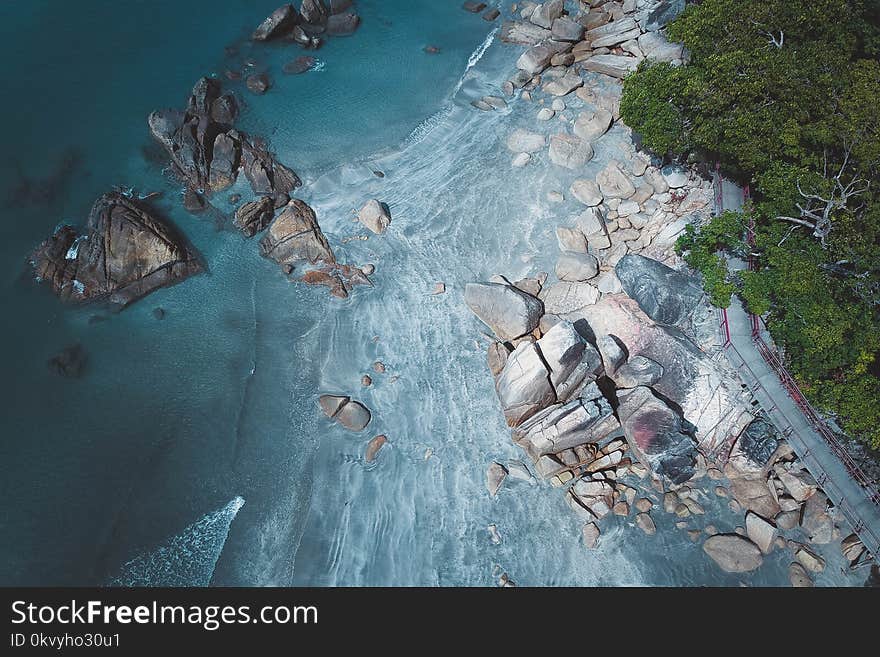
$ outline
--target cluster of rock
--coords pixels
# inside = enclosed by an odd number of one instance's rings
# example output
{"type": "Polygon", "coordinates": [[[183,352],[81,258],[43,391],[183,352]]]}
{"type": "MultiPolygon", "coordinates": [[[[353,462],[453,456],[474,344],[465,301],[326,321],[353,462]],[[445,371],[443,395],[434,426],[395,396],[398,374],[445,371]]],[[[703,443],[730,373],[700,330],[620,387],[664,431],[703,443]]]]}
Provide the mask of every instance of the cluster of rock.
{"type": "MultiPolygon", "coordinates": [[[[663,508],[694,543],[704,538],[703,551],[727,573],[745,573],[756,569],[773,549],[791,549],[790,580],[796,586],[812,585],[811,575],[824,569],[823,558],[809,546],[841,538],[828,500],[785,443],[751,414],[750,399],[717,351],[703,349],[697,310],[705,307],[700,286],[683,268],[672,247],[687,224],[708,218],[712,184],[678,164],[660,167],[652,157],[624,148],[595,175],[574,180],[568,191],[584,208],[556,231],[560,251],[553,283],[546,272],[513,282],[499,276],[465,288],[465,303],[495,334],[487,356],[501,406],[516,443],[526,451],[537,475],[564,489],[570,505],[584,519],[583,540],[588,547],[597,547],[601,531],[597,521],[610,514],[628,516],[635,509],[633,523],[648,535],[655,532],[652,508],[663,508]],[[730,510],[744,513],[743,526],[722,534],[712,524],[701,529],[692,522],[704,516],[709,492],[697,483],[706,478],[719,481],[714,494],[730,498],[730,510]],[[653,491],[640,490],[638,480],[648,478],[653,491]]],[[[560,120],[565,132],[549,135],[525,129],[515,129],[506,142],[516,168],[527,165],[534,154],[545,151],[553,164],[579,173],[593,157],[594,147],[619,117],[620,79],[646,57],[678,64],[687,56],[680,45],[668,43],[659,29],[683,9],[684,2],[582,2],[580,15],[566,15],[564,3],[551,0],[540,5],[528,2],[513,6],[522,20],[504,22],[502,39],[529,47],[517,60],[517,72],[504,86],[507,94],[541,102],[538,121],[560,120]],[[573,93],[591,109],[571,118],[565,96],[573,93]]],[[[487,469],[487,489],[495,496],[507,477],[528,478],[529,472],[520,462],[495,462],[487,469]]],[[[857,536],[849,535],[840,544],[851,564],[870,558],[857,536]]]]}
{"type": "Polygon", "coordinates": [[[48,283],[60,298],[71,301],[105,301],[113,305],[123,307],[158,288],[172,284],[201,271],[203,266],[198,255],[174,228],[145,203],[119,192],[111,192],[100,196],[91,210],[85,231],[81,233],[71,226],[62,225],[32,253],[31,260],[38,281],[48,283]]]}
{"type": "Polygon", "coordinates": [[[728,486],[715,486],[716,495],[730,498],[730,510],[744,513],[744,522],[731,533],[710,537],[703,546],[705,552],[726,572],[746,572],[759,568],[764,557],[777,549],[788,550],[792,556],[789,575],[792,586],[812,586],[811,573],[821,573],[825,567],[825,561],[812,546],[840,541],[840,548],[852,568],[872,558],[855,534],[850,534],[841,540],[840,518],[830,501],[787,443],[774,437],[768,438],[763,426],[758,434],[749,428],[735,445],[723,471],[712,467],[708,472],[711,479],[726,479],[728,486]]]}
{"type": "MultiPolygon", "coordinates": [[[[513,6],[522,21],[504,21],[501,36],[503,41],[530,46],[517,62],[520,72],[510,80],[515,87],[522,87],[532,81],[533,77],[552,67],[569,67],[576,63],[584,70],[605,74],[620,79],[632,72],[643,59],[679,64],[688,57],[681,45],[668,42],[658,31],[684,10],[685,0],[632,0],[580,3],[585,10],[575,16],[567,15],[563,0],[549,0],[542,4],[526,1],[513,6]]],[[[563,80],[566,74],[572,74],[572,69],[553,76],[558,88],[579,86],[576,80],[563,80]]]]}
{"type": "MultiPolygon", "coordinates": [[[[278,161],[261,138],[250,136],[234,128],[240,106],[234,94],[223,91],[219,80],[203,76],[194,86],[185,108],[154,111],[147,118],[152,137],[165,149],[173,175],[184,184],[183,205],[194,214],[209,208],[211,196],[232,186],[243,172],[255,196],[235,209],[233,224],[248,238],[267,230],[260,242],[261,253],[279,264],[288,276],[303,261],[314,267],[299,278],[307,283],[327,286],[336,297],[347,297],[353,285],[368,284],[373,268],[338,264],[312,208],[289,194],[302,184],[296,173],[278,161]]],[[[30,257],[39,281],[48,281],[58,296],[75,301],[105,300],[123,306],[161,286],[175,282],[203,269],[198,257],[177,232],[134,194],[115,192],[103,195],[93,207],[85,234],[69,226],[61,226],[30,257]]],[[[360,21],[349,0],[303,0],[299,12],[290,3],[276,9],[251,35],[256,42],[284,37],[309,48],[320,46],[320,34],[337,35],[353,33],[360,21]]],[[[358,216],[371,231],[381,233],[391,220],[387,207],[372,199],[358,216]]],[[[270,83],[263,73],[248,77],[248,89],[264,92],[270,83]]],[[[289,72],[302,72],[314,65],[314,59],[302,56],[290,63],[289,72]]],[[[229,202],[238,203],[240,194],[233,194],[229,202]]]]}
{"type": "MultiPolygon", "coordinates": [[[[283,204],[286,195],[302,184],[299,177],[270,154],[261,139],[249,137],[233,127],[238,115],[238,103],[232,93],[223,93],[219,80],[203,77],[195,84],[185,110],[169,109],[152,112],[148,118],[151,134],[164,148],[170,159],[173,172],[185,184],[190,208],[204,208],[206,203],[204,197],[231,187],[241,171],[246,176],[254,193],[271,197],[276,206],[283,204]]],[[[251,226],[245,224],[242,230],[250,230],[251,226]]]]}
{"type": "Polygon", "coordinates": [[[322,44],[321,35],[336,36],[351,35],[360,24],[360,17],[352,10],[353,0],[330,0],[326,3],[322,0],[303,0],[299,11],[291,4],[282,5],[266,18],[254,31],[251,38],[256,41],[267,41],[277,39],[285,39],[307,48],[318,48],[322,44]]]}

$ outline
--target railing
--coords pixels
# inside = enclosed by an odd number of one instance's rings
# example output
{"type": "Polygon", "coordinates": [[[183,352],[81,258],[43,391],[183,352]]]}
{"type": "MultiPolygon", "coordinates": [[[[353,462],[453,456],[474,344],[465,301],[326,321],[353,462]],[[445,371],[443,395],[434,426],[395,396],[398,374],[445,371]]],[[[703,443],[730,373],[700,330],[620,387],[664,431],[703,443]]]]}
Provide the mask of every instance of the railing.
{"type": "MultiPolygon", "coordinates": [[[[817,482],[836,503],[837,507],[841,510],[872,554],[880,554],[880,538],[871,528],[866,526],[859,514],[848,502],[844,493],[834,482],[812,452],[809,444],[797,431],[794,424],[782,408],[777,405],[771,393],[764,387],[759,378],[731,340],[729,319],[726,309],[721,309],[719,321],[724,342],[723,347],[727,352],[735,354],[740,363],[737,367],[742,376],[744,369],[754,382],[750,387],[753,393],[761,389],[772,405],[764,409],[768,416],[777,416],[777,425],[788,440],[792,443],[804,464],[816,477],[817,482]]],[[[795,403],[807,422],[826,442],[835,456],[839,459],[849,475],[864,491],[867,498],[875,505],[880,505],[880,492],[870,479],[853,459],[821,416],[809,402],[774,350],[762,338],[762,319],[749,313],[752,340],[757,350],[776,375],[788,395],[795,403]]],[[[754,217],[750,214],[746,237],[749,248],[748,264],[750,270],[755,270],[756,264],[753,254],[755,243],[754,217]]],[[[716,163],[715,184],[716,216],[723,211],[722,180],[719,167],[716,163]]],[[[749,189],[747,185],[743,191],[744,201],[749,200],[749,189]]]]}

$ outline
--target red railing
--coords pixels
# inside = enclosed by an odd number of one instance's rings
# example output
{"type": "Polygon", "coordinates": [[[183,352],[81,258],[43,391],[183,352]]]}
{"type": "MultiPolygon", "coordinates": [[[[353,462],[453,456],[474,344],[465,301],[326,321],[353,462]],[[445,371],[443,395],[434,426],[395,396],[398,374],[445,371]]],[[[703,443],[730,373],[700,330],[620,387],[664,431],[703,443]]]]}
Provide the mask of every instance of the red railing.
{"type": "MultiPolygon", "coordinates": [[[[865,491],[867,497],[876,505],[880,505],[880,492],[869,477],[854,460],[821,416],[809,402],[774,350],[763,340],[761,327],[763,320],[749,312],[752,339],[758,351],[777,376],[789,396],[795,403],[809,424],[823,439],[842,463],[849,474],[865,491]]],[[[737,355],[742,364],[748,368],[757,385],[763,389],[771,401],[773,396],[760,384],[760,379],[748,366],[745,360],[732,343],[730,335],[729,321],[726,309],[722,309],[720,321],[725,349],[732,349],[737,355]]],[[[752,251],[755,244],[754,216],[750,213],[746,236],[749,249],[748,265],[750,270],[755,270],[756,264],[752,251]]],[[[716,215],[723,209],[722,182],[719,165],[716,163],[716,215]]],[[[744,201],[748,202],[750,196],[748,185],[743,190],[744,201]]],[[[788,425],[788,438],[793,431],[793,425],[789,420],[788,425]]],[[[822,469],[820,477],[827,483],[828,476],[822,469]]],[[[773,409],[765,409],[769,412],[776,409],[775,403],[773,409]]]]}

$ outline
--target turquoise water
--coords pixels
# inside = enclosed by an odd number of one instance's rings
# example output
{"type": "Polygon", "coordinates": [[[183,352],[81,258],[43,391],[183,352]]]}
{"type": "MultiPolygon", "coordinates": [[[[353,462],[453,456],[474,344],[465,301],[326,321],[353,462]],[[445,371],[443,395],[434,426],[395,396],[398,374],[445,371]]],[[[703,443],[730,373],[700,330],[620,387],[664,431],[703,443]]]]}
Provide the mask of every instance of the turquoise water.
{"type": "MultiPolygon", "coordinates": [[[[721,574],[668,518],[657,517],[658,535],[648,540],[620,518],[606,522],[599,551],[587,553],[579,542],[580,525],[556,490],[514,482],[494,501],[485,493],[484,471],[491,459],[520,458],[498,411],[479,327],[460,301],[463,283],[501,272],[516,278],[551,267],[556,255],[554,227],[576,211],[576,203],[552,204],[545,194],[572,182],[538,155],[527,169],[512,171],[503,141],[513,127],[534,125],[534,106],[518,101],[506,112],[480,113],[469,107],[472,97],[497,92],[518,51],[492,41],[493,25],[461,10],[459,2],[357,1],[363,24],[354,36],[332,40],[316,53],[320,69],[296,77],[281,74],[281,63],[303,53],[290,45],[251,46],[243,39],[278,1],[154,0],[150,2],[93,0],[78,7],[58,1],[2,3],[4,62],[15,62],[0,115],[7,132],[0,247],[4,376],[1,461],[0,584],[172,583],[236,585],[491,585],[500,567],[520,584],[737,584],[738,578],[721,574]],[[360,288],[346,301],[330,299],[325,290],[288,283],[250,242],[230,228],[224,194],[215,199],[219,212],[192,217],[180,208],[177,188],[143,152],[149,143],[145,119],[151,109],[183,104],[195,79],[231,66],[223,47],[233,44],[271,74],[275,87],[264,97],[247,96],[241,127],[268,136],[281,159],[305,179],[300,195],[310,203],[341,262],[377,264],[374,288],[360,288]],[[29,279],[24,259],[59,221],[83,222],[93,199],[116,184],[165,193],[160,205],[206,258],[209,272],[152,295],[114,316],[97,307],[66,307],[29,279]],[[348,433],[321,417],[315,402],[321,392],[350,393],[373,409],[374,420],[363,434],[348,433]],[[351,213],[372,195],[389,203],[394,219],[387,234],[364,241],[351,213]],[[67,381],[48,371],[46,359],[79,341],[90,356],[83,379],[67,381]],[[390,438],[374,464],[363,463],[364,445],[378,432],[390,438]],[[388,365],[370,389],[361,389],[360,378],[377,358],[388,365]],[[20,193],[22,175],[53,194],[20,193]],[[492,545],[486,527],[496,523],[504,542],[492,545]],[[429,296],[438,280],[447,283],[447,295],[429,296]],[[439,56],[422,52],[428,43],[440,46],[439,56]]],[[[748,583],[783,584],[788,561],[778,553],[748,583]]],[[[831,558],[820,583],[847,583],[831,558]]],[[[722,529],[742,521],[707,502],[722,529]]],[[[608,145],[630,139],[617,127],[608,145]]],[[[598,147],[595,169],[611,154],[598,147]]]]}

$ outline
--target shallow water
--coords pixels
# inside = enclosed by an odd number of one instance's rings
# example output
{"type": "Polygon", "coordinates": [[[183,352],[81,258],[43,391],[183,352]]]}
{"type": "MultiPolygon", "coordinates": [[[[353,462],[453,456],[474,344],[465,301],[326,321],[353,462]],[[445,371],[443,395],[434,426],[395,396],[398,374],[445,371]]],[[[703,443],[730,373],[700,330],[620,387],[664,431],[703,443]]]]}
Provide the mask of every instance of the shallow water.
{"type": "MultiPolygon", "coordinates": [[[[0,454],[5,511],[0,518],[0,583],[11,584],[142,583],[252,585],[492,585],[499,567],[525,585],[640,585],[784,584],[788,562],[778,551],[752,577],[724,576],[665,514],[654,512],[658,535],[646,538],[626,519],[605,519],[599,550],[583,549],[579,523],[557,489],[511,481],[493,501],[484,490],[484,469],[492,459],[523,458],[509,439],[485,363],[485,338],[460,298],[464,283],[500,272],[514,279],[552,267],[557,254],[554,227],[576,213],[577,202],[551,203],[547,191],[566,191],[574,175],[552,166],[541,153],[525,169],[513,170],[503,141],[515,126],[535,126],[535,105],[518,100],[505,112],[481,113],[469,106],[471,98],[497,92],[519,50],[490,39],[494,26],[460,9],[460,2],[356,2],[364,24],[353,37],[332,40],[317,53],[321,68],[296,77],[280,74],[281,63],[302,53],[291,46],[251,46],[240,41],[278,2],[207,1],[107,2],[77,12],[65,2],[36,2],[0,10],[12,36],[2,44],[6,58],[27,63],[11,77],[11,97],[2,110],[13,156],[2,164],[8,189],[18,188],[19,171],[34,179],[51,174],[70,146],[83,155],[47,201],[22,193],[2,208],[2,300],[12,319],[3,324],[4,400],[0,454]],[[150,109],[182,105],[195,78],[231,65],[222,48],[233,42],[270,72],[276,86],[264,97],[248,96],[241,127],[270,137],[274,150],[306,180],[300,196],[313,206],[340,262],[377,264],[374,288],[360,288],[346,301],[329,298],[325,290],[290,283],[221,217],[186,215],[159,166],[144,157],[150,109]],[[210,272],[156,293],[114,316],[96,308],[67,307],[28,281],[23,259],[62,219],[81,223],[95,197],[117,183],[166,192],[161,206],[205,256],[210,272]],[[348,433],[319,414],[315,401],[322,391],[349,394],[370,406],[375,419],[361,435],[348,433]],[[384,236],[345,242],[366,232],[352,221],[354,211],[371,196],[389,203],[394,221],[384,236]],[[66,381],[47,371],[45,359],[77,340],[89,351],[85,378],[66,381]],[[379,432],[390,438],[374,464],[363,463],[364,445],[379,432]],[[504,541],[493,546],[486,526],[495,522],[504,541]],[[429,295],[438,281],[446,282],[447,295],[429,295]],[[363,390],[359,378],[369,371],[375,385],[363,390]],[[375,359],[388,365],[385,375],[371,372],[375,359]],[[427,43],[443,48],[438,56],[422,52],[427,43]],[[167,311],[161,322],[151,315],[156,306],[167,311]]],[[[586,174],[596,172],[630,136],[618,126],[602,142],[586,174]]],[[[828,567],[817,583],[858,585],[860,576],[841,573],[839,550],[827,549],[828,567]]],[[[742,521],[712,498],[704,501],[712,522],[725,531],[742,521]]],[[[214,201],[225,212],[225,193],[214,201]]]]}

